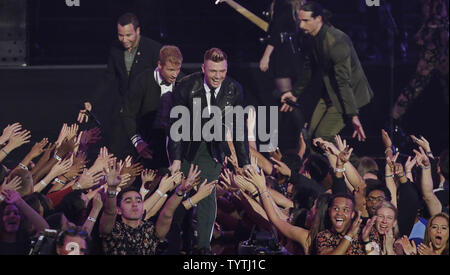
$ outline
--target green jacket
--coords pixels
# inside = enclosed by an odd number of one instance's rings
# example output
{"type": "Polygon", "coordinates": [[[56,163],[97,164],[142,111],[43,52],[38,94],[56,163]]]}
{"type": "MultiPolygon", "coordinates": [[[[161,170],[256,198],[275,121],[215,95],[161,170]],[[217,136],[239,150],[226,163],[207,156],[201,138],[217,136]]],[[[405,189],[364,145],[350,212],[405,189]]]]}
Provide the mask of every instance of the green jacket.
{"type": "Polygon", "coordinates": [[[332,26],[324,24],[318,35],[313,39],[312,54],[304,63],[302,78],[294,89],[294,93],[297,97],[304,91],[311,79],[312,72],[311,57],[316,63],[318,68],[322,68],[322,78],[330,99],[339,112],[348,116],[358,115],[360,107],[367,105],[371,101],[373,94],[350,38],[343,32],[332,26]],[[313,43],[318,43],[319,46],[317,50],[313,43]]]}

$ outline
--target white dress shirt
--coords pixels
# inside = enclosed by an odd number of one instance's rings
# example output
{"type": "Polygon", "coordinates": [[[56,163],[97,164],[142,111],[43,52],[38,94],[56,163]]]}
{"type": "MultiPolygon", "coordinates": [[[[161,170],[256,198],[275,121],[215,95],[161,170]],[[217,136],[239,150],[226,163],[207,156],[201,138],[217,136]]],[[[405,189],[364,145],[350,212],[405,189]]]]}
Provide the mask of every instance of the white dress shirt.
{"type": "Polygon", "coordinates": [[[173,90],[174,83],[173,83],[169,86],[160,84],[164,81],[164,79],[161,75],[159,71],[159,68],[157,67],[154,72],[155,81],[156,81],[161,88],[161,96],[164,94],[173,90]]]}
{"type": "MultiPolygon", "coordinates": [[[[211,92],[210,94],[211,89],[207,84],[205,80],[204,85],[204,86],[206,93],[207,104],[209,113],[211,113],[210,106],[211,96],[211,92]]],[[[214,94],[216,99],[221,87],[221,84],[219,87],[215,89],[215,93],[214,94]]]]}

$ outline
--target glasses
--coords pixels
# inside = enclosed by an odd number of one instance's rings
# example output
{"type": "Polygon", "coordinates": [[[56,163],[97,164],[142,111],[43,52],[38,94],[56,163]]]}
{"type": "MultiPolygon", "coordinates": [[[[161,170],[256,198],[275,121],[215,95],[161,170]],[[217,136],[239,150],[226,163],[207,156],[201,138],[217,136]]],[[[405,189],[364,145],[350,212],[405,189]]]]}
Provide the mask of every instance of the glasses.
{"type": "Polygon", "coordinates": [[[385,197],[380,196],[378,197],[373,197],[369,196],[368,198],[367,196],[367,202],[377,202],[379,203],[385,201],[385,197]]]}

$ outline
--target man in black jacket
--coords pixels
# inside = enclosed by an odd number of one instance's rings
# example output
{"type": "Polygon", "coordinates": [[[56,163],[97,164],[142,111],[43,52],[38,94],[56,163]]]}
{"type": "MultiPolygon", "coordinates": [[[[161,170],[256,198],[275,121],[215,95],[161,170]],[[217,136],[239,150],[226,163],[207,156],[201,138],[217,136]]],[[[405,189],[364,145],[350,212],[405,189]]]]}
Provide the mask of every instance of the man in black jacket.
{"type": "Polygon", "coordinates": [[[162,46],[160,43],[142,36],[138,19],[133,13],[126,13],[119,17],[117,24],[118,40],[114,42],[110,50],[107,67],[103,80],[98,88],[94,93],[89,100],[84,103],[85,109],[81,110],[78,117],[79,122],[88,121],[88,115],[87,111],[92,112],[94,105],[98,111],[100,109],[111,118],[111,126],[104,127],[109,137],[109,150],[118,155],[124,155],[131,152],[132,148],[129,144],[123,126],[120,122],[119,111],[123,103],[123,99],[131,85],[137,78],[139,74],[148,69],[155,69],[159,58],[159,51],[162,46]],[[107,106],[101,106],[104,101],[110,102],[107,106]]]}
{"type": "MultiPolygon", "coordinates": [[[[224,119],[225,107],[243,106],[244,102],[243,92],[239,83],[227,76],[227,55],[219,49],[213,48],[205,52],[202,73],[195,73],[183,78],[173,91],[174,108],[187,108],[190,113],[190,124],[194,130],[197,122],[202,128],[207,121],[195,115],[195,109],[199,107],[203,113],[214,114],[213,120],[223,125],[224,119]],[[213,112],[216,107],[220,108],[221,113],[213,112]]],[[[186,174],[191,164],[197,165],[201,171],[201,182],[205,179],[209,182],[218,179],[228,146],[224,138],[224,131],[221,140],[206,141],[203,135],[196,142],[194,136],[202,134],[191,130],[189,139],[184,141],[174,138],[174,133],[179,130],[172,123],[171,134],[172,142],[170,148],[173,162],[169,169],[173,173],[180,169],[186,174]]],[[[208,254],[210,250],[210,243],[217,210],[215,188],[211,195],[201,201],[196,208],[198,240],[197,245],[199,252],[208,254]]],[[[246,134],[233,131],[236,135],[243,134],[243,141],[234,141],[234,145],[239,164],[246,169],[250,167],[248,142],[246,134]]],[[[176,213],[173,225],[180,227],[181,215],[176,213]]]]}
{"type": "Polygon", "coordinates": [[[155,70],[149,69],[140,74],[135,81],[131,84],[129,92],[125,96],[123,107],[121,110],[121,116],[127,135],[141,157],[151,160],[148,164],[149,168],[157,169],[163,167],[167,168],[169,164],[167,153],[167,140],[170,124],[170,112],[172,105],[172,91],[176,83],[177,78],[180,73],[183,57],[178,47],[174,46],[164,46],[160,51],[158,65],[155,70]]]}
{"type": "Polygon", "coordinates": [[[288,111],[292,108],[285,101],[289,99],[294,102],[302,95],[313,77],[318,76],[322,81],[323,88],[310,96],[317,97],[318,102],[311,119],[309,132],[310,138],[321,137],[327,140],[332,140],[345,126],[349,120],[353,127],[353,138],[357,137],[360,142],[366,139],[363,127],[359,119],[359,109],[371,101],[373,94],[350,38],[346,34],[330,25],[327,21],[326,14],[322,6],[315,1],[309,1],[301,7],[298,14],[301,29],[309,36],[312,53],[305,61],[301,80],[293,92],[286,92],[281,99],[284,104],[280,111],[288,111]]]}

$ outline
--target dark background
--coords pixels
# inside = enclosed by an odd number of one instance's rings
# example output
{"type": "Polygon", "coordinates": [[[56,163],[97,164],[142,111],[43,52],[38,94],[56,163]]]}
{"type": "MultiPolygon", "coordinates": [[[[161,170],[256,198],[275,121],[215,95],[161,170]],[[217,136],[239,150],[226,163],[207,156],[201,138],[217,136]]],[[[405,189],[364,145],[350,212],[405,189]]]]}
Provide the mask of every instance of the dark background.
{"type": "MultiPolygon", "coordinates": [[[[226,4],[215,5],[213,0],[80,0],[81,7],[67,7],[64,0],[0,0],[0,20],[10,22],[19,18],[20,10],[15,10],[11,7],[22,1],[26,14],[26,24],[22,31],[0,27],[0,43],[14,37],[18,41],[26,37],[22,51],[27,53],[22,62],[8,55],[8,51],[0,44],[0,61],[21,63],[14,66],[0,67],[0,92],[2,106],[0,110],[0,127],[18,121],[33,134],[32,142],[38,141],[43,137],[56,138],[63,123],[76,121],[79,105],[96,86],[103,73],[110,43],[116,38],[116,21],[119,15],[129,11],[136,13],[141,21],[142,34],[162,43],[178,45],[184,56],[183,71],[187,73],[199,70],[204,51],[212,47],[220,47],[228,53],[230,62],[229,74],[243,85],[248,104],[269,106],[279,104],[272,95],[273,85],[270,76],[260,72],[257,64],[266,46],[259,41],[266,34],[226,4]]],[[[363,0],[323,0],[322,3],[335,14],[331,22],[351,36],[375,95],[373,102],[362,109],[361,118],[368,137],[368,142],[358,145],[359,153],[381,157],[383,153],[379,130],[387,123],[391,97],[395,100],[416,67],[418,50],[413,38],[421,23],[420,0],[392,0],[392,12],[400,31],[394,47],[395,57],[395,86],[392,96],[389,86],[390,67],[387,58],[387,24],[379,7],[366,8],[363,0]],[[407,55],[401,55],[400,41],[408,41],[407,55]],[[370,46],[376,46],[377,53],[374,58],[366,49],[370,46]]],[[[405,117],[404,126],[406,133],[422,134],[430,141],[434,151],[438,152],[448,147],[448,106],[443,103],[442,90],[437,80],[433,82],[416,101],[405,117]]],[[[262,12],[268,10],[271,0],[236,0],[241,4],[263,18],[262,12]]],[[[296,139],[287,132],[280,136],[280,142],[291,142],[296,139]]],[[[23,156],[31,145],[20,148],[13,156],[23,156]]],[[[108,119],[107,114],[100,115],[100,119],[108,119]]]]}

